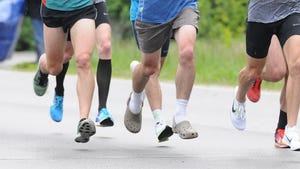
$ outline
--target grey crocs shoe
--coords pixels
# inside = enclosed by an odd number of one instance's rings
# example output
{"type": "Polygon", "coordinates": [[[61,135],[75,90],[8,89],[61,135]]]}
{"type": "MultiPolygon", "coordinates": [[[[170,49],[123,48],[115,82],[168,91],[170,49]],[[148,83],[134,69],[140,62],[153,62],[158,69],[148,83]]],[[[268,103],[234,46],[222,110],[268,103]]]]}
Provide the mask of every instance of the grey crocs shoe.
{"type": "Polygon", "coordinates": [[[183,139],[192,139],[198,137],[198,135],[197,131],[194,130],[191,125],[189,121],[183,121],[177,124],[176,124],[174,120],[173,123],[173,127],[172,129],[174,133],[179,134],[179,136],[183,139]]]}
{"type": "Polygon", "coordinates": [[[128,131],[132,132],[133,133],[137,133],[141,130],[142,120],[142,110],[137,114],[133,114],[129,109],[129,105],[131,94],[130,95],[127,102],[127,107],[125,113],[124,120],[124,124],[128,131]]]}

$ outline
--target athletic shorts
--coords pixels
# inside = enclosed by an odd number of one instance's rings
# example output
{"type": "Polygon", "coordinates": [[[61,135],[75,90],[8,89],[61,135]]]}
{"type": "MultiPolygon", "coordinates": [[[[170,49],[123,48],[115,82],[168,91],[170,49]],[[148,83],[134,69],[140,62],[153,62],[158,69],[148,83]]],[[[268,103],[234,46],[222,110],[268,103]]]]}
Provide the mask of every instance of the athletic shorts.
{"type": "Polygon", "coordinates": [[[49,27],[53,28],[62,27],[64,32],[67,33],[76,22],[81,19],[95,19],[96,15],[96,10],[94,6],[94,5],[89,6],[84,8],[72,11],[62,11],[54,10],[50,9],[43,5],[42,4],[41,13],[41,14],[44,24],[49,27]]]}
{"type": "MultiPolygon", "coordinates": [[[[95,24],[96,28],[101,24],[105,23],[110,24],[108,14],[107,8],[105,2],[99,2],[101,3],[96,3],[95,6],[97,13],[95,21],[95,24]]],[[[67,40],[67,41],[71,41],[70,33],[68,33],[67,40]]]]}
{"type": "Polygon", "coordinates": [[[97,28],[100,24],[105,23],[106,23],[110,24],[108,14],[108,12],[105,2],[99,2],[101,3],[97,3],[96,2],[95,7],[97,10],[97,16],[95,21],[96,27],[97,28]]]}
{"type": "Polygon", "coordinates": [[[275,34],[278,38],[282,47],[283,47],[286,41],[293,35],[300,35],[300,14],[296,13],[276,22],[272,23],[264,24],[266,23],[249,22],[247,23],[246,36],[246,51],[248,55],[254,58],[265,58],[267,55],[268,51],[271,41],[272,35],[274,35],[275,34]]]}
{"type": "Polygon", "coordinates": [[[193,25],[198,31],[198,26],[199,14],[198,10],[191,8],[185,8],[177,17],[166,23],[160,24],[142,22],[138,20],[136,20],[135,25],[136,32],[140,50],[145,53],[151,53],[156,51],[161,48],[166,41],[172,37],[173,37],[173,31],[185,25],[193,25]]]}
{"type": "MultiPolygon", "coordinates": [[[[170,38],[166,40],[163,45],[161,51],[161,57],[166,57],[168,55],[170,40],[170,38]]],[[[136,21],[131,21],[131,25],[134,38],[136,42],[138,49],[139,47],[139,42],[138,44],[137,34],[134,26],[135,22],[136,21]]]]}

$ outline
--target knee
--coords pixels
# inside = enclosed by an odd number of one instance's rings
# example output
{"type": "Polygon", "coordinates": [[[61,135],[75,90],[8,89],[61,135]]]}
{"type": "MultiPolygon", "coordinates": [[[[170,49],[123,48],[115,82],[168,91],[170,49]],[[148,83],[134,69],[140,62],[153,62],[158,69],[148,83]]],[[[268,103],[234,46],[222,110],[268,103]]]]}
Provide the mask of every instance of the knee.
{"type": "Polygon", "coordinates": [[[239,74],[239,79],[243,79],[247,81],[255,81],[256,79],[257,78],[258,78],[261,72],[261,71],[255,68],[246,67],[242,69],[239,74]]]}
{"type": "Polygon", "coordinates": [[[184,47],[179,53],[179,63],[184,66],[190,66],[194,64],[194,50],[193,46],[186,46],[188,47],[184,47]]]}
{"type": "Polygon", "coordinates": [[[69,49],[66,49],[64,52],[64,63],[68,62],[72,57],[73,55],[73,50],[69,49]]]}
{"type": "Polygon", "coordinates": [[[148,64],[144,65],[143,66],[143,74],[146,76],[156,75],[154,74],[158,71],[157,66],[148,64]]]}
{"type": "Polygon", "coordinates": [[[144,71],[143,71],[146,76],[150,76],[155,74],[156,70],[154,67],[150,67],[148,66],[144,68],[144,71]]]}
{"type": "Polygon", "coordinates": [[[272,75],[272,80],[273,82],[277,82],[281,80],[282,78],[283,80],[283,78],[286,74],[286,70],[280,69],[275,69],[272,73],[271,77],[272,75]]]}
{"type": "Polygon", "coordinates": [[[96,48],[98,48],[99,56],[101,59],[106,59],[104,60],[111,59],[111,42],[109,41],[107,41],[103,43],[96,48]]]}
{"type": "Polygon", "coordinates": [[[56,76],[57,75],[61,72],[62,68],[62,65],[48,65],[48,68],[49,74],[56,76]]]}
{"type": "Polygon", "coordinates": [[[85,54],[81,54],[76,57],[76,65],[78,69],[83,69],[90,68],[90,54],[86,53],[85,54]]]}
{"type": "Polygon", "coordinates": [[[298,59],[298,60],[290,65],[289,66],[289,72],[290,76],[293,76],[297,78],[300,78],[300,59],[298,59]]]}

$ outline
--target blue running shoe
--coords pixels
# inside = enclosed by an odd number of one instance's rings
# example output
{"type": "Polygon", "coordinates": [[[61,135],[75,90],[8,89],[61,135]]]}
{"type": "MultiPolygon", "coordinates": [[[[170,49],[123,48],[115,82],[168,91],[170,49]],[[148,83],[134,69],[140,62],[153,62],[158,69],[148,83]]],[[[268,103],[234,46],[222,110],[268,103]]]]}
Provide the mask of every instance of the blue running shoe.
{"type": "Polygon", "coordinates": [[[50,108],[50,115],[53,121],[54,120],[56,122],[60,122],[62,120],[63,112],[63,101],[64,97],[63,96],[59,96],[55,94],[53,103],[50,108]]]}
{"type": "Polygon", "coordinates": [[[114,125],[114,122],[112,116],[111,116],[106,108],[102,108],[98,113],[98,114],[95,121],[96,125],[102,127],[110,127],[114,125]]]}

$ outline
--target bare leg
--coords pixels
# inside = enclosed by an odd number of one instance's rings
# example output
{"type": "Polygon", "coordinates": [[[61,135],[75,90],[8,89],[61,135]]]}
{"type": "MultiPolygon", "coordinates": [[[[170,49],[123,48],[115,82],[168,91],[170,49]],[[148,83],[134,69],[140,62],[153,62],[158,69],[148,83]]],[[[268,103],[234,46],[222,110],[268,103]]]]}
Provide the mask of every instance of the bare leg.
{"type": "Polygon", "coordinates": [[[80,114],[80,118],[88,118],[92,101],[93,94],[94,88],[94,77],[91,68],[90,60],[92,55],[95,43],[95,28],[94,21],[90,19],[81,19],[75,23],[71,30],[71,37],[73,45],[76,62],[77,69],[78,73],[77,87],[77,91],[79,103],[80,114]],[[83,42],[82,39],[86,39],[83,42]]]}

